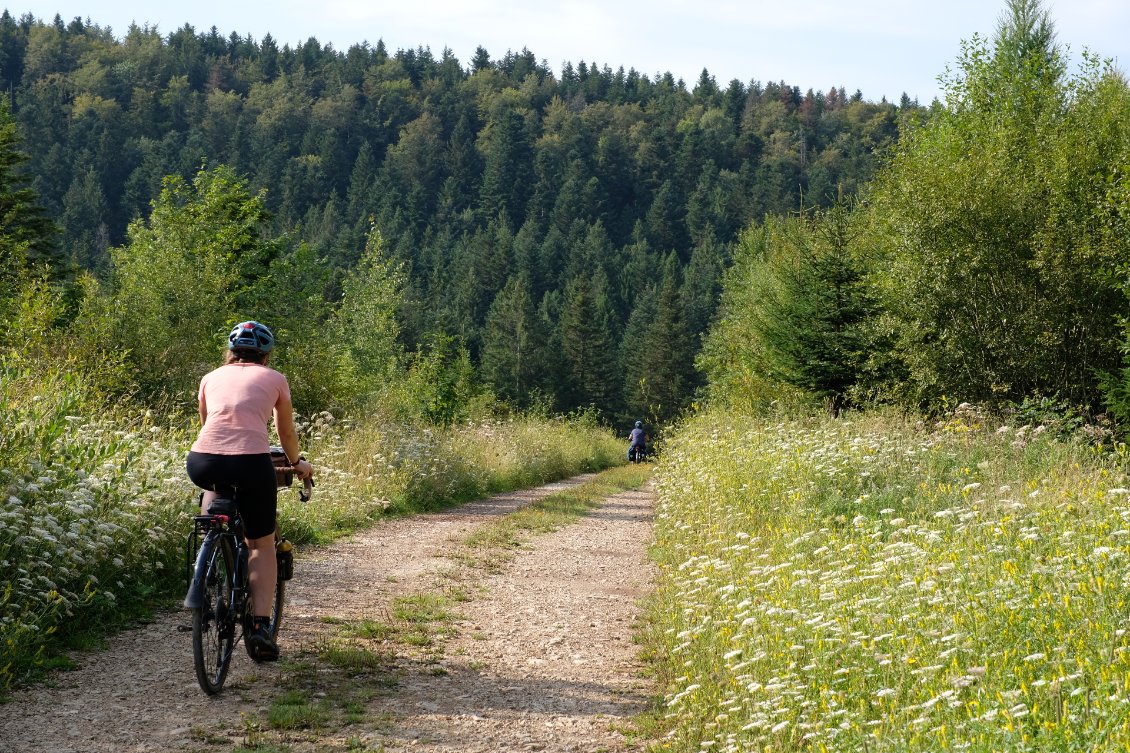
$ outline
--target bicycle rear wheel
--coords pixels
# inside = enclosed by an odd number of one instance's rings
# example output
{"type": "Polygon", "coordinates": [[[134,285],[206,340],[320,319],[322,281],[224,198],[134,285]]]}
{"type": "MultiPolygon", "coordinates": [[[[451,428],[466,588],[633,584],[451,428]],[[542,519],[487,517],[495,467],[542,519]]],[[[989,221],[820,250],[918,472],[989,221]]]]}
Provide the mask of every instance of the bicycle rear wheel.
{"type": "Polygon", "coordinates": [[[202,689],[210,695],[218,693],[224,684],[232,655],[235,638],[236,616],[233,603],[234,552],[229,537],[218,535],[207,535],[204,540],[197,556],[195,577],[203,578],[201,605],[192,609],[192,630],[194,663],[198,681],[202,689]]]}

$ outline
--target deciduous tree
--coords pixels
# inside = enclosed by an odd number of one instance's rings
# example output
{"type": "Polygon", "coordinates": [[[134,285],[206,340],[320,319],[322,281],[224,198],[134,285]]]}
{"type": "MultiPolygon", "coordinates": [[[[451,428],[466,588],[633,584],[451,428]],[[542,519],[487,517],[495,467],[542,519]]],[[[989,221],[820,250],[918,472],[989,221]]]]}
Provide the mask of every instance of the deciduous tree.
{"type": "Polygon", "coordinates": [[[1035,393],[1097,408],[1097,375],[1119,363],[1116,318],[1126,306],[1108,273],[1130,257],[1128,240],[1106,232],[1112,217],[1107,188],[1124,173],[1130,151],[1130,103],[1125,82],[1106,66],[1089,58],[1075,77],[1067,77],[1051,26],[1038,1],[1012,0],[992,46],[978,38],[965,45],[958,70],[946,82],[946,104],[921,126],[906,131],[872,194],[869,212],[884,235],[876,244],[887,250],[884,300],[899,324],[901,353],[910,370],[916,400],[928,401],[942,394],[968,401],[1020,400],[1035,393]]]}

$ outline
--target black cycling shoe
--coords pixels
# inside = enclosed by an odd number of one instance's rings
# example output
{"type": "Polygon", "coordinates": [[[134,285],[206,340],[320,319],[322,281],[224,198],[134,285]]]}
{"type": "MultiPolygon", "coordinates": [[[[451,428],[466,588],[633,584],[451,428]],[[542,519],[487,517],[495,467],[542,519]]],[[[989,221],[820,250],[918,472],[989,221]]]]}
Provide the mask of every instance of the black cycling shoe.
{"type": "Polygon", "coordinates": [[[245,644],[249,655],[255,662],[265,662],[276,661],[279,656],[279,650],[277,645],[270,635],[267,626],[263,624],[258,626],[250,633],[245,636],[245,644]]]}

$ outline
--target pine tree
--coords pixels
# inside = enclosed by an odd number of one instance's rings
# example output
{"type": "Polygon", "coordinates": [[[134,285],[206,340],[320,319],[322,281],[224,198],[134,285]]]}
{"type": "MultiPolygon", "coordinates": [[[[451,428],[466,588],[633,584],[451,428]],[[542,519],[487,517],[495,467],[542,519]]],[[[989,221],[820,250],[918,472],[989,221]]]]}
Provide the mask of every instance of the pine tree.
{"type": "Polygon", "coordinates": [[[717,243],[712,233],[708,233],[695,247],[684,273],[684,279],[681,291],[681,297],[686,319],[686,327],[697,350],[707,330],[718,303],[721,292],[721,280],[725,262],[724,249],[717,243]]]}
{"type": "Polygon", "coordinates": [[[0,101],[0,288],[10,292],[15,278],[21,270],[46,266],[53,276],[63,275],[64,265],[55,242],[58,230],[41,205],[35,192],[27,184],[27,180],[21,169],[28,157],[21,151],[22,143],[5,101],[0,101]]]}
{"type": "Polygon", "coordinates": [[[822,401],[833,415],[838,414],[866,385],[873,355],[891,350],[891,343],[879,341],[874,323],[881,309],[868,280],[868,267],[857,248],[848,204],[843,200],[830,210],[774,220],[742,237],[734,264],[727,276],[723,314],[710,335],[702,364],[723,393],[729,384],[773,396],[773,384],[788,385],[822,401]]]}
{"type": "Polygon", "coordinates": [[[617,391],[616,355],[611,330],[610,311],[606,303],[598,301],[592,278],[582,274],[573,278],[566,286],[559,327],[562,353],[566,371],[566,383],[561,395],[569,406],[594,406],[605,411],[614,410],[617,391]]]}
{"type": "Polygon", "coordinates": [[[684,250],[686,246],[686,234],[684,222],[685,212],[685,203],[680,199],[678,189],[671,180],[666,180],[655,196],[647,215],[645,224],[650,245],[664,253],[674,250],[684,250]]]}
{"type": "Polygon", "coordinates": [[[19,84],[22,76],[24,65],[24,56],[27,45],[27,32],[20,27],[5,8],[0,15],[0,92],[10,92],[19,84]]]}
{"type": "Polygon", "coordinates": [[[868,354],[866,333],[862,326],[879,310],[865,279],[865,270],[853,254],[849,210],[844,202],[830,210],[816,214],[810,221],[802,220],[796,224],[797,257],[781,265],[778,274],[779,296],[767,300],[762,333],[768,356],[783,379],[824,399],[831,413],[837,416],[848,401],[850,391],[860,377],[868,354]]]}
{"type": "Polygon", "coordinates": [[[636,420],[647,416],[649,420],[654,420],[654,415],[648,413],[650,388],[649,377],[652,361],[647,351],[646,335],[656,317],[657,284],[653,281],[649,285],[635,289],[632,309],[624,329],[619,348],[619,357],[622,382],[621,391],[627,413],[619,418],[625,419],[631,416],[636,420]]]}
{"type": "Polygon", "coordinates": [[[509,222],[520,222],[524,217],[526,201],[526,187],[532,182],[531,155],[522,114],[514,109],[507,109],[496,116],[491,125],[489,144],[487,148],[480,202],[480,210],[484,218],[493,218],[503,214],[509,222]]]}
{"type": "Polygon", "coordinates": [[[531,391],[544,367],[545,334],[540,325],[531,295],[529,280],[524,273],[512,276],[494,300],[488,313],[484,329],[481,361],[483,377],[498,396],[521,408],[528,405],[531,391]]]}
{"type": "Polygon", "coordinates": [[[64,198],[64,212],[62,217],[63,233],[63,246],[69,250],[71,262],[75,267],[95,271],[103,275],[108,271],[109,263],[108,249],[109,245],[108,226],[105,220],[108,211],[105,197],[94,169],[88,169],[75,179],[64,198]]]}
{"type": "Polygon", "coordinates": [[[1014,70],[1029,67],[1043,73],[1053,79],[1058,78],[1066,70],[1058,48],[1055,43],[1056,33],[1048,11],[1044,6],[1043,0],[1007,0],[1005,13],[999,18],[995,44],[995,55],[1003,71],[1014,70]]]}
{"type": "Polygon", "coordinates": [[[629,411],[638,415],[646,415],[650,420],[661,422],[674,418],[688,405],[692,396],[689,389],[694,377],[692,341],[686,326],[685,313],[680,295],[681,279],[676,254],[670,253],[664,262],[662,279],[650,304],[644,299],[636,304],[651,319],[645,322],[641,315],[628,323],[635,342],[629,347],[624,366],[625,394],[629,411]]]}

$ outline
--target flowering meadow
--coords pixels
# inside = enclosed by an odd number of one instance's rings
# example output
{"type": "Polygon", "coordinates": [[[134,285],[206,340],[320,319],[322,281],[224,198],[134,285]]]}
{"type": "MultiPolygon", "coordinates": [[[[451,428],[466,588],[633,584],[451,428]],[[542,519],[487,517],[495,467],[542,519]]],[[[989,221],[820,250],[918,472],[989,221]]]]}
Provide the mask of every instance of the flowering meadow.
{"type": "Polygon", "coordinates": [[[710,412],[696,418],[668,444],[660,471],[656,550],[662,573],[644,638],[661,683],[657,749],[684,751],[1014,751],[1127,750],[1130,746],[1130,503],[1124,446],[1098,448],[1081,435],[1064,437],[1038,427],[1002,428],[968,409],[930,428],[888,415],[768,423],[710,412]]]}
{"type": "MultiPolygon", "coordinates": [[[[196,504],[195,491],[185,475],[184,457],[194,435],[194,427],[161,425],[149,414],[123,416],[108,408],[92,408],[77,376],[27,372],[6,365],[0,368],[0,542],[0,696],[16,682],[60,660],[59,647],[85,643],[154,607],[175,605],[185,586],[185,546],[196,504]]],[[[426,509],[620,463],[623,443],[592,421],[521,418],[470,423],[441,430],[400,425],[350,425],[327,414],[299,418],[303,450],[315,465],[318,484],[313,502],[302,505],[294,492],[280,492],[280,529],[295,542],[322,541],[369,524],[383,515],[426,509]]]]}

